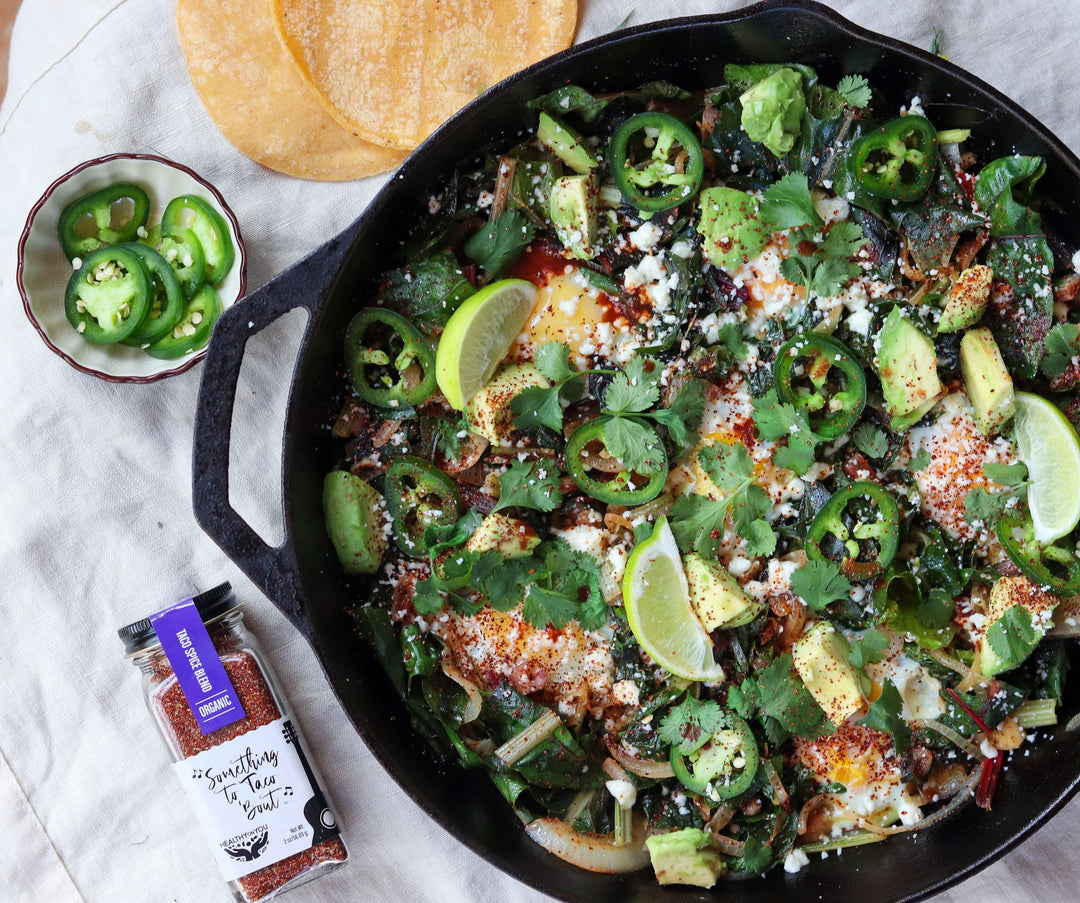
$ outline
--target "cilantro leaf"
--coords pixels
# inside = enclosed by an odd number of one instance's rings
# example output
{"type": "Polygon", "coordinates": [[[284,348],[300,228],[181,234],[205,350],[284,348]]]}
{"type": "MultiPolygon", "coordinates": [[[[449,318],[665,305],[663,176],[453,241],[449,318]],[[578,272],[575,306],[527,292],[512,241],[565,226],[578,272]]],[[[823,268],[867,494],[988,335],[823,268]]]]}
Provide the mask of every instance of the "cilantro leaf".
{"type": "Polygon", "coordinates": [[[763,519],[755,519],[747,524],[738,532],[747,540],[747,553],[752,556],[770,556],[775,552],[777,544],[777,536],[767,521],[763,519]]]}
{"type": "Polygon", "coordinates": [[[999,672],[1011,670],[1023,662],[1031,653],[1042,638],[1042,631],[1035,628],[1029,610],[1022,605],[1014,605],[1005,610],[1004,615],[992,624],[987,632],[987,640],[1000,663],[999,672]]]}
{"type": "Polygon", "coordinates": [[[680,703],[672,708],[661,720],[658,729],[659,738],[674,748],[682,755],[689,755],[703,746],[717,730],[724,726],[726,720],[722,709],[719,704],[713,701],[700,701],[687,694],[680,703]]]}
{"type": "Polygon", "coordinates": [[[860,250],[866,240],[865,236],[861,227],[858,223],[851,221],[840,221],[832,224],[825,235],[824,239],[818,246],[818,252],[831,258],[844,259],[854,257],[860,250]]]}
{"type": "Polygon", "coordinates": [[[806,175],[792,172],[770,186],[764,193],[760,207],[761,216],[772,229],[778,230],[807,225],[821,226],[825,223],[817,212],[806,175]]]}
{"type": "Polygon", "coordinates": [[[624,371],[617,373],[606,391],[604,398],[605,408],[609,413],[622,414],[644,413],[659,402],[659,380],[662,369],[655,365],[651,373],[645,371],[646,359],[637,355],[627,363],[624,371]]]}
{"type": "Polygon", "coordinates": [[[853,433],[853,441],[857,448],[873,459],[882,459],[888,451],[889,445],[888,435],[881,429],[869,423],[865,423],[858,426],[853,433]]]}
{"type": "Polygon", "coordinates": [[[484,596],[491,607],[499,611],[510,611],[522,603],[531,575],[533,564],[533,557],[505,559],[495,551],[482,555],[480,565],[484,565],[484,558],[488,556],[498,557],[500,565],[492,569],[483,568],[485,574],[482,580],[477,573],[477,567],[474,565],[473,583],[484,596]]]}
{"type": "Polygon", "coordinates": [[[669,436],[679,452],[683,451],[693,444],[704,415],[704,395],[702,383],[695,379],[687,382],[681,386],[667,408],[662,408],[652,413],[653,419],[667,428],[669,436]]]}
{"type": "Polygon", "coordinates": [[[493,276],[498,277],[502,275],[504,268],[521,254],[532,239],[536,227],[519,211],[507,211],[482,228],[466,242],[463,249],[465,254],[493,276]]]}
{"type": "Polygon", "coordinates": [[[850,641],[850,649],[849,660],[852,666],[861,670],[865,665],[879,662],[883,660],[890,643],[888,635],[878,630],[872,629],[867,631],[861,636],[857,636],[850,641]]]}
{"type": "Polygon", "coordinates": [[[423,616],[431,616],[441,611],[444,605],[444,599],[438,587],[438,583],[434,575],[417,582],[412,599],[413,606],[417,613],[423,616]]]}
{"type": "Polygon", "coordinates": [[[563,411],[561,398],[571,402],[580,400],[585,394],[585,375],[576,370],[570,358],[570,349],[565,344],[552,341],[539,345],[534,355],[534,363],[544,376],[554,383],[548,387],[531,386],[525,389],[511,399],[510,409],[514,415],[513,425],[517,429],[543,426],[560,433],[563,428],[563,411]]]}
{"type": "Polygon", "coordinates": [[[1013,493],[1007,492],[991,492],[981,487],[977,487],[970,490],[964,498],[964,520],[970,523],[980,522],[988,526],[994,525],[1005,512],[1013,493]]]}
{"type": "Polygon", "coordinates": [[[457,460],[461,454],[462,443],[467,436],[469,423],[464,415],[456,417],[451,417],[436,419],[432,427],[433,439],[435,449],[441,451],[446,458],[451,461],[457,460]],[[466,436],[461,436],[464,432],[466,436]]]}
{"type": "Polygon", "coordinates": [[[637,418],[612,416],[605,419],[603,427],[603,439],[609,453],[618,460],[629,470],[641,473],[657,473],[663,469],[665,459],[662,442],[657,432],[637,418]]]}
{"type": "Polygon", "coordinates": [[[746,359],[749,349],[744,340],[741,326],[737,322],[723,323],[718,330],[718,339],[716,344],[725,346],[737,359],[741,361],[746,359]]]}
{"type": "Polygon", "coordinates": [[[745,720],[749,720],[756,714],[761,704],[759,688],[753,678],[745,678],[740,686],[730,686],[728,691],[727,702],[728,707],[745,720]]]}
{"type": "Polygon", "coordinates": [[[985,475],[991,480],[1004,486],[1015,487],[1022,485],[1027,481],[1028,475],[1027,467],[1022,462],[1011,465],[1005,465],[988,462],[983,468],[985,475]]]}
{"type": "Polygon", "coordinates": [[[815,459],[816,438],[812,432],[804,431],[790,437],[786,446],[778,449],[774,455],[774,461],[777,466],[790,470],[801,476],[807,473],[815,459]]]}
{"type": "Polygon", "coordinates": [[[523,461],[514,461],[506,471],[499,476],[500,495],[494,511],[509,507],[521,507],[547,512],[555,510],[562,502],[563,496],[559,488],[561,480],[557,470],[537,462],[523,461]]]}
{"type": "Polygon", "coordinates": [[[563,410],[559,398],[559,388],[558,385],[548,388],[535,386],[526,388],[512,398],[510,404],[511,410],[514,415],[513,424],[516,429],[526,429],[532,427],[544,426],[556,432],[561,432],[563,428],[563,410]]]}
{"type": "Polygon", "coordinates": [[[792,574],[790,583],[792,591],[801,598],[815,611],[822,611],[831,603],[846,598],[852,587],[850,581],[842,575],[837,565],[831,561],[820,561],[812,560],[807,562],[792,574]]]}
{"type": "Polygon", "coordinates": [[[698,461],[712,482],[720,489],[731,492],[739,490],[753,475],[753,461],[744,445],[740,442],[731,443],[717,442],[701,450],[698,455],[698,461]]]}
{"type": "Polygon", "coordinates": [[[572,549],[564,540],[558,539],[545,544],[544,559],[544,572],[550,587],[568,597],[579,600],[577,618],[585,629],[595,630],[607,623],[609,611],[600,588],[600,571],[598,562],[589,554],[572,549]]]}
{"type": "Polygon", "coordinates": [[[772,504],[771,499],[766,491],[756,483],[749,482],[742,490],[732,495],[729,499],[729,504],[734,525],[738,533],[745,538],[756,532],[760,537],[760,528],[754,528],[750,525],[762,521],[771,510],[772,504]]]}
{"type": "Polygon", "coordinates": [[[752,404],[753,416],[759,435],[765,440],[774,441],[803,429],[809,430],[809,423],[805,416],[792,405],[781,402],[775,389],[771,389],[761,397],[753,400],[752,404]]]}
{"type": "Polygon", "coordinates": [[[669,522],[677,543],[683,551],[694,550],[703,555],[713,555],[723,541],[728,509],[728,501],[715,501],[704,496],[691,493],[678,498],[670,510],[669,522]]]}
{"type": "Polygon", "coordinates": [[[926,469],[932,461],[932,456],[926,448],[919,448],[918,452],[911,458],[907,465],[907,470],[912,473],[918,472],[926,469]]]}
{"type": "Polygon", "coordinates": [[[764,842],[754,835],[748,835],[743,843],[742,855],[736,858],[731,866],[737,870],[752,874],[759,875],[765,872],[772,860],[773,849],[771,845],[764,842]]]}
{"type": "Polygon", "coordinates": [[[715,549],[723,535],[723,524],[729,512],[738,534],[747,541],[747,552],[752,555],[771,555],[776,546],[776,536],[765,517],[771,510],[771,500],[766,491],[753,480],[754,464],[745,446],[738,442],[731,444],[719,442],[700,450],[697,459],[712,482],[728,495],[719,509],[699,505],[699,513],[708,527],[708,536],[700,527],[694,544],[695,550],[715,549]]]}
{"type": "Polygon", "coordinates": [[[810,427],[806,413],[779,400],[776,390],[772,389],[752,402],[753,415],[758,432],[763,439],[774,441],[786,437],[787,445],[776,450],[773,461],[777,466],[792,470],[800,476],[805,474],[814,462],[814,454],[818,439],[810,427]]]}
{"type": "Polygon", "coordinates": [[[561,594],[534,584],[527,587],[522,614],[526,621],[539,630],[549,625],[560,629],[576,617],[578,606],[577,602],[561,594]]]}
{"type": "Polygon", "coordinates": [[[1061,376],[1080,353],[1080,324],[1063,323],[1054,326],[1049,332],[1045,340],[1045,352],[1040,364],[1040,368],[1044,375],[1051,378],[1061,376]]]}
{"type": "Polygon", "coordinates": [[[898,690],[891,680],[886,677],[880,697],[871,704],[867,713],[861,720],[862,725],[887,732],[892,736],[898,753],[905,754],[910,745],[911,729],[902,717],[903,700],[898,690]]]}
{"type": "Polygon", "coordinates": [[[863,109],[869,104],[871,97],[871,90],[867,79],[861,75],[846,75],[839,82],[836,89],[846,104],[858,109],[863,109]]]}
{"type": "Polygon", "coordinates": [[[554,341],[549,341],[542,344],[535,350],[533,362],[543,375],[554,383],[558,383],[580,375],[570,359],[570,349],[566,344],[554,341]]]}
{"type": "Polygon", "coordinates": [[[847,260],[836,258],[825,258],[819,262],[813,271],[807,286],[811,293],[821,297],[830,297],[836,294],[852,279],[860,275],[861,271],[857,264],[847,260]]]}
{"type": "Polygon", "coordinates": [[[835,295],[851,279],[861,274],[861,268],[850,259],[858,252],[865,240],[861,227],[857,223],[845,221],[832,224],[825,235],[821,235],[817,227],[809,226],[793,231],[789,242],[794,252],[782,262],[780,270],[785,279],[805,286],[808,293],[824,297],[835,295]],[[812,249],[807,253],[802,249],[812,249]]]}
{"type": "Polygon", "coordinates": [[[791,734],[810,738],[819,736],[828,730],[827,720],[824,712],[803,683],[792,673],[793,663],[792,655],[787,653],[778,657],[767,667],[759,670],[755,678],[760,695],[762,714],[774,720],[791,734]]]}

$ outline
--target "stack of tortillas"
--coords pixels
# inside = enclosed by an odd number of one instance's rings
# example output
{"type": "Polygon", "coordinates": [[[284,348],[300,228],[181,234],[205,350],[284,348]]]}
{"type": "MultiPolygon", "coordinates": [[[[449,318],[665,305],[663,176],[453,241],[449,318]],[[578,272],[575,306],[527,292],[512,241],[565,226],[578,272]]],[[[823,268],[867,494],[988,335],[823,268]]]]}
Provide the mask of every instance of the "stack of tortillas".
{"type": "Polygon", "coordinates": [[[501,79],[571,44],[577,21],[577,0],[179,0],[177,10],[178,34],[192,81],[208,112],[224,136],[245,155],[274,170],[305,178],[328,181],[361,178],[391,169],[451,114],[501,79]]]}

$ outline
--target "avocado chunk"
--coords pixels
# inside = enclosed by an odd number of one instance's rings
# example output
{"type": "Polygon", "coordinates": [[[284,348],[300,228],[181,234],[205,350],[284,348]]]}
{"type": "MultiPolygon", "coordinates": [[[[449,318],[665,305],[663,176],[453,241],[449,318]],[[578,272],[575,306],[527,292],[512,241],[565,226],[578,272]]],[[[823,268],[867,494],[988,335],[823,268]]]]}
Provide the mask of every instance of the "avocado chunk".
{"type": "Polygon", "coordinates": [[[768,241],[769,232],[757,214],[758,202],[751,194],[722,186],[716,186],[702,191],[700,195],[701,217],[697,228],[703,239],[702,251],[705,257],[711,264],[729,271],[757,256],[768,241]]]}
{"type": "Polygon", "coordinates": [[[695,611],[707,631],[712,631],[720,627],[733,628],[750,622],[758,613],[762,606],[747,595],[738,582],[719,562],[703,558],[694,551],[682,558],[689,588],[690,597],[695,611]]]}
{"type": "Polygon", "coordinates": [[[550,383],[533,363],[512,363],[503,365],[467,404],[465,410],[470,430],[482,436],[492,443],[501,444],[511,440],[513,429],[513,413],[510,406],[513,398],[527,388],[534,387],[548,388],[550,383]]]}
{"type": "Polygon", "coordinates": [[[645,842],[659,884],[683,884],[706,888],[711,888],[726,867],[717,850],[712,847],[708,833],[698,828],[689,827],[678,830],[649,836],[645,842]]]}
{"type": "Polygon", "coordinates": [[[878,369],[891,427],[894,431],[904,430],[915,423],[931,410],[945,392],[937,372],[937,355],[933,341],[897,305],[892,310],[886,320],[879,335],[878,369]]]}
{"type": "Polygon", "coordinates": [[[596,256],[595,246],[598,228],[598,188],[595,177],[591,175],[562,176],[553,183],[549,206],[549,214],[558,239],[574,258],[588,260],[596,256]]]}
{"type": "Polygon", "coordinates": [[[850,645],[831,623],[819,621],[795,642],[793,649],[794,666],[802,681],[833,724],[839,726],[850,716],[862,708],[864,700],[856,670],[850,663],[850,645]]]}
{"type": "Polygon", "coordinates": [[[597,159],[587,147],[583,138],[576,131],[545,112],[540,112],[536,135],[539,141],[568,167],[580,174],[589,174],[597,168],[597,159]]]}
{"type": "Polygon", "coordinates": [[[743,128],[751,140],[761,143],[778,157],[790,152],[800,132],[801,119],[806,107],[801,74],[792,69],[784,67],[758,82],[742,94],[739,99],[742,107],[741,122],[743,128]]]}
{"type": "Polygon", "coordinates": [[[938,324],[938,333],[956,332],[974,324],[982,317],[987,305],[994,272],[991,267],[984,265],[975,265],[962,271],[950,288],[945,305],[938,324]]]}
{"type": "Polygon", "coordinates": [[[967,331],[962,338],[960,347],[961,369],[967,393],[973,405],[976,423],[982,434],[989,436],[995,433],[1012,417],[1014,409],[1014,396],[1013,381],[991,332],[988,328],[978,328],[967,331]]]}
{"type": "Polygon", "coordinates": [[[365,481],[350,472],[337,470],[328,474],[324,479],[322,502],[327,532],[344,570],[350,574],[371,574],[377,570],[388,545],[388,533],[384,529],[386,517],[383,497],[365,481]]]}
{"type": "Polygon", "coordinates": [[[1023,576],[1007,576],[997,579],[991,590],[983,631],[976,641],[976,647],[979,652],[979,670],[984,676],[991,677],[1016,667],[1024,661],[1052,625],[1052,616],[1059,599],[1023,576]],[[1002,620],[1013,609],[1019,610],[1009,618],[1002,620]],[[1003,658],[998,649],[1004,650],[1008,657],[1003,658]]]}
{"type": "Polygon", "coordinates": [[[499,512],[493,512],[485,517],[475,531],[464,544],[465,549],[479,553],[494,551],[506,559],[528,556],[540,542],[540,537],[532,526],[520,520],[499,512]]]}

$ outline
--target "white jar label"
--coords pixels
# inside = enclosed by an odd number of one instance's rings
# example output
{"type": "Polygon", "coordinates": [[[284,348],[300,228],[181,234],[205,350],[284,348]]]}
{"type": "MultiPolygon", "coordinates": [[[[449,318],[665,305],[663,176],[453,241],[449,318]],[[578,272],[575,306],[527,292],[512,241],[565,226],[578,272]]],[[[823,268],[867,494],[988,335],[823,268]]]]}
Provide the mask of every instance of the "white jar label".
{"type": "Polygon", "coordinates": [[[318,783],[291,719],[286,716],[174,764],[186,794],[211,842],[220,871],[230,882],[301,852],[339,834],[335,818],[318,783]]]}

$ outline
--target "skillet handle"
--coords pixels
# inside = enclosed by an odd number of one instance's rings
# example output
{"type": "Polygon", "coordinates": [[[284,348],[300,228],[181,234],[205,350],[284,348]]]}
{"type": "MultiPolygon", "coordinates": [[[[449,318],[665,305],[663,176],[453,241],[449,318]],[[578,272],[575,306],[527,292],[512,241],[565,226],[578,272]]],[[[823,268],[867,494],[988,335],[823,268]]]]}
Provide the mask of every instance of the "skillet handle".
{"type": "Polygon", "coordinates": [[[307,309],[310,315],[301,348],[316,312],[333,283],[351,243],[348,232],[336,237],[223,313],[215,326],[202,373],[198,396],[193,443],[193,506],[197,523],[286,616],[310,642],[313,629],[304,606],[297,564],[288,523],[281,546],[269,546],[233,508],[229,500],[229,454],[232,420],[238,380],[248,338],[299,306],[307,309]]]}

